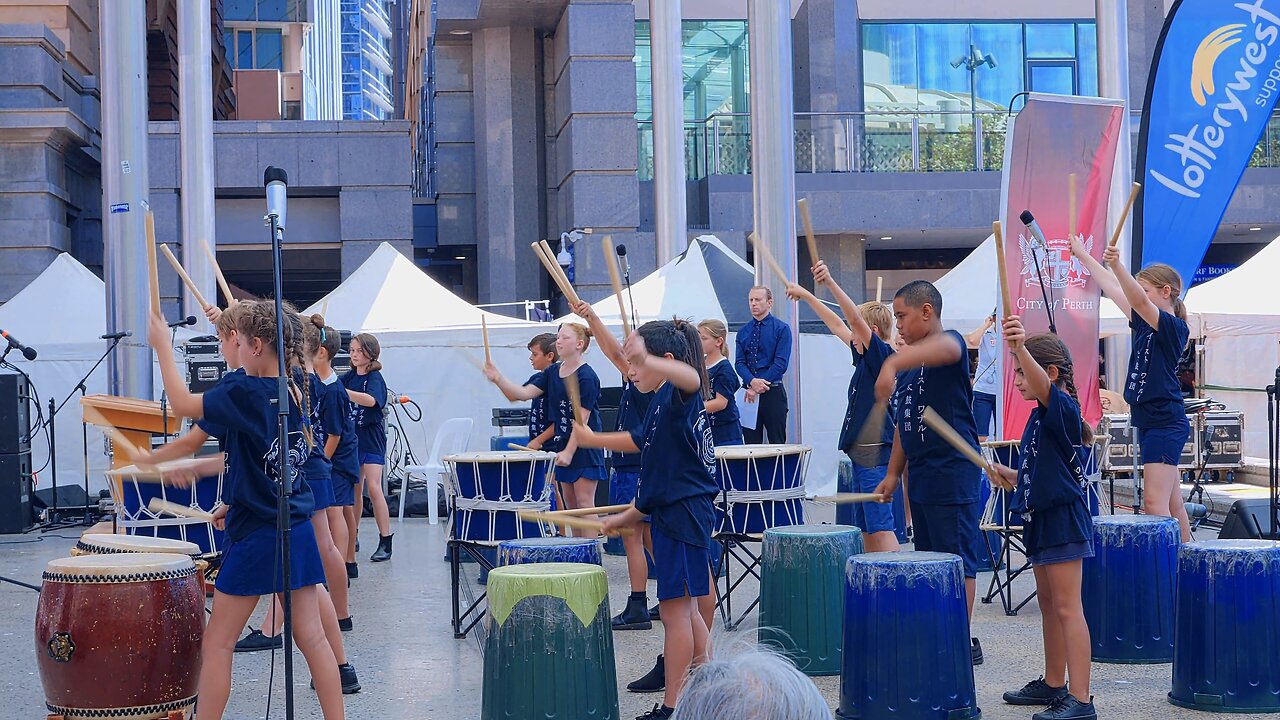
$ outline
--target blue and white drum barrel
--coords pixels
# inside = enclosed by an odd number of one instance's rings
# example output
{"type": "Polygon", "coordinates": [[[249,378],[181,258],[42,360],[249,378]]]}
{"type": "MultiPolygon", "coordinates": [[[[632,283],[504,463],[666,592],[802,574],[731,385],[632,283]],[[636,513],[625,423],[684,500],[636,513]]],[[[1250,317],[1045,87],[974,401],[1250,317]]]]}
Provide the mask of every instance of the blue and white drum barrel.
{"type": "Polygon", "coordinates": [[[1181,535],[1178,521],[1168,517],[1145,515],[1114,515],[1094,517],[1094,557],[1083,560],[1082,599],[1092,643],[1092,659],[1096,662],[1119,663],[1166,663],[1173,660],[1174,595],[1178,551],[1181,535]]]}

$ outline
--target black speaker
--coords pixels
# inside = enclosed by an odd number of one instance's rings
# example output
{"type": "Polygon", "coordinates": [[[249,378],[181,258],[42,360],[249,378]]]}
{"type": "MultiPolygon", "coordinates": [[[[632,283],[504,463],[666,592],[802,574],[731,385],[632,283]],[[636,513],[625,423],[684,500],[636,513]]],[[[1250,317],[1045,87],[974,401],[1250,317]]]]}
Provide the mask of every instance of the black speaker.
{"type": "Polygon", "coordinates": [[[1219,535],[1219,539],[1278,539],[1271,532],[1271,520],[1270,501],[1267,497],[1236,500],[1227,515],[1219,535]]]}
{"type": "Polygon", "coordinates": [[[19,533],[28,530],[33,524],[31,489],[32,485],[31,472],[29,407],[30,393],[25,377],[17,374],[0,374],[0,534],[19,533]]]}

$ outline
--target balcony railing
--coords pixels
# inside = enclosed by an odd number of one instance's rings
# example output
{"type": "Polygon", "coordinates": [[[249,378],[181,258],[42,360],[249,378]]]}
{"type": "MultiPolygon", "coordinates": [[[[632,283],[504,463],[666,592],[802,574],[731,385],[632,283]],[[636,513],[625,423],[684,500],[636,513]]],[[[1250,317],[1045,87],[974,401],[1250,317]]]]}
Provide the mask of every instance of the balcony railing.
{"type": "MultiPolygon", "coordinates": [[[[900,172],[1000,172],[1003,168],[1005,137],[1009,116],[1003,112],[931,111],[874,111],[843,113],[796,113],[794,122],[795,172],[800,173],[900,172]]],[[[751,121],[747,114],[717,114],[700,121],[685,121],[685,171],[691,180],[713,175],[742,175],[751,173],[751,121]]],[[[1280,167],[1280,114],[1272,116],[1250,162],[1250,167],[1280,167]]],[[[652,122],[638,121],[638,174],[641,180],[651,180],[654,172],[652,122]]],[[[1131,149],[1135,163],[1141,115],[1134,113],[1130,116],[1131,149]]]]}

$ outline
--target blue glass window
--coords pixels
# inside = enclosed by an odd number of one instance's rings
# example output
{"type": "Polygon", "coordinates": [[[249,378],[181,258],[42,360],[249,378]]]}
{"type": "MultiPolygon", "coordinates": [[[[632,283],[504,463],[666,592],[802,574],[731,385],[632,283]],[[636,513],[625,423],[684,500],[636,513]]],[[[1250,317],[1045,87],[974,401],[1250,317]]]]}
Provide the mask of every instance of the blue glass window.
{"type": "Polygon", "coordinates": [[[255,0],[224,0],[223,15],[225,21],[249,21],[256,20],[256,4],[255,0]]]}
{"type": "Polygon", "coordinates": [[[1073,24],[1054,24],[1036,23],[1026,25],[1026,55],[1030,58],[1076,58],[1075,35],[1075,29],[1073,24]]]}
{"type": "Polygon", "coordinates": [[[260,28],[255,31],[256,39],[256,51],[255,66],[259,69],[274,69],[283,70],[282,43],[282,34],[280,30],[260,28]]]}
{"type": "MultiPolygon", "coordinates": [[[[746,22],[727,19],[723,21],[686,21],[682,23],[682,45],[684,88],[684,115],[687,120],[700,120],[717,113],[749,113],[749,66],[746,22]]],[[[637,118],[644,121],[652,118],[651,49],[650,24],[644,20],[636,23],[636,38],[637,118]]]]}
{"type": "MultiPolygon", "coordinates": [[[[985,65],[975,71],[978,99],[986,101],[1000,108],[1007,107],[1012,97],[1023,90],[1023,71],[1020,60],[1022,56],[1022,26],[1018,24],[973,24],[971,28],[974,46],[982,53],[991,55],[996,62],[995,68],[985,65]]],[[[960,72],[966,72],[962,66],[960,72]]]]}
{"type": "Polygon", "coordinates": [[[257,0],[258,21],[285,22],[290,20],[286,7],[286,0],[257,0]]]}
{"type": "Polygon", "coordinates": [[[254,68],[253,55],[253,35],[252,31],[242,30],[236,32],[236,50],[237,58],[235,66],[238,69],[250,69],[254,68]]]}
{"type": "Polygon", "coordinates": [[[1078,66],[1078,93],[1085,96],[1098,96],[1097,45],[1096,25],[1092,23],[1080,23],[1077,27],[1078,66]]]}
{"type": "Polygon", "coordinates": [[[1033,61],[1028,63],[1028,89],[1033,92],[1071,95],[1075,93],[1074,81],[1075,77],[1075,70],[1074,63],[1066,61],[1045,62],[1033,61]]]}

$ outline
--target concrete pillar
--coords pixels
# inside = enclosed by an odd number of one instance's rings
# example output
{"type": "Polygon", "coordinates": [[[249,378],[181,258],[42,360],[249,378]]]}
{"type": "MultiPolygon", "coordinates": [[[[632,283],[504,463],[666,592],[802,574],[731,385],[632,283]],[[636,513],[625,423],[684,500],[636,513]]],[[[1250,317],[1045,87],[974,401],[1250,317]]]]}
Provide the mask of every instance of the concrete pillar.
{"type": "MultiPolygon", "coordinates": [[[[182,247],[182,262],[185,270],[208,304],[217,304],[218,293],[212,264],[203,243],[216,252],[214,206],[214,178],[212,61],[210,3],[200,1],[180,4],[178,8],[179,38],[179,130],[181,183],[182,247]]],[[[193,294],[183,289],[183,311],[197,317],[201,329],[209,332],[211,328],[193,294]]]]}
{"type": "MultiPolygon", "coordinates": [[[[1130,101],[1129,71],[1130,63],[1128,39],[1129,33],[1127,10],[1127,0],[1095,0],[1096,27],[1098,54],[1099,94],[1103,97],[1124,99],[1126,116],[1119,136],[1109,199],[1108,228],[1115,228],[1134,180],[1128,112],[1131,106],[1130,101]]],[[[1127,357],[1132,350],[1132,340],[1128,334],[1109,339],[1105,344],[1108,362],[1107,387],[1117,391],[1123,387],[1127,357]]],[[[1136,206],[1133,215],[1120,235],[1119,246],[1121,257],[1130,257],[1130,267],[1138,267],[1141,258],[1133,258],[1131,227],[1141,219],[1136,206]]]]}
{"type": "Polygon", "coordinates": [[[489,250],[478,257],[478,293],[482,302],[504,302],[540,296],[537,273],[528,271],[537,265],[529,245],[541,238],[541,163],[542,121],[541,48],[535,29],[515,27],[495,27],[476,30],[472,35],[475,133],[475,191],[477,242],[489,250]]]}
{"type": "MultiPolygon", "coordinates": [[[[864,110],[862,63],[861,29],[857,0],[805,0],[793,21],[795,69],[794,73],[796,111],[819,113],[852,113],[864,110]]],[[[864,123],[859,115],[809,117],[800,120],[797,129],[801,134],[810,133],[815,146],[811,156],[816,162],[815,172],[844,172],[856,169],[864,123]]]]}
{"type": "Polygon", "coordinates": [[[657,263],[661,266],[684,251],[687,246],[687,224],[686,175],[684,160],[684,114],[681,0],[650,0],[651,50],[651,72],[653,119],[655,220],[657,263]]]}
{"type": "Polygon", "coordinates": [[[793,84],[790,4],[771,0],[747,0],[750,58],[752,165],[755,233],[780,264],[789,278],[779,278],[763,264],[760,255],[756,254],[756,274],[759,282],[771,289],[775,300],[775,313],[790,324],[795,335],[790,368],[784,379],[790,405],[788,417],[788,437],[801,438],[799,313],[797,304],[784,300],[787,279],[797,277],[793,84]]]}

